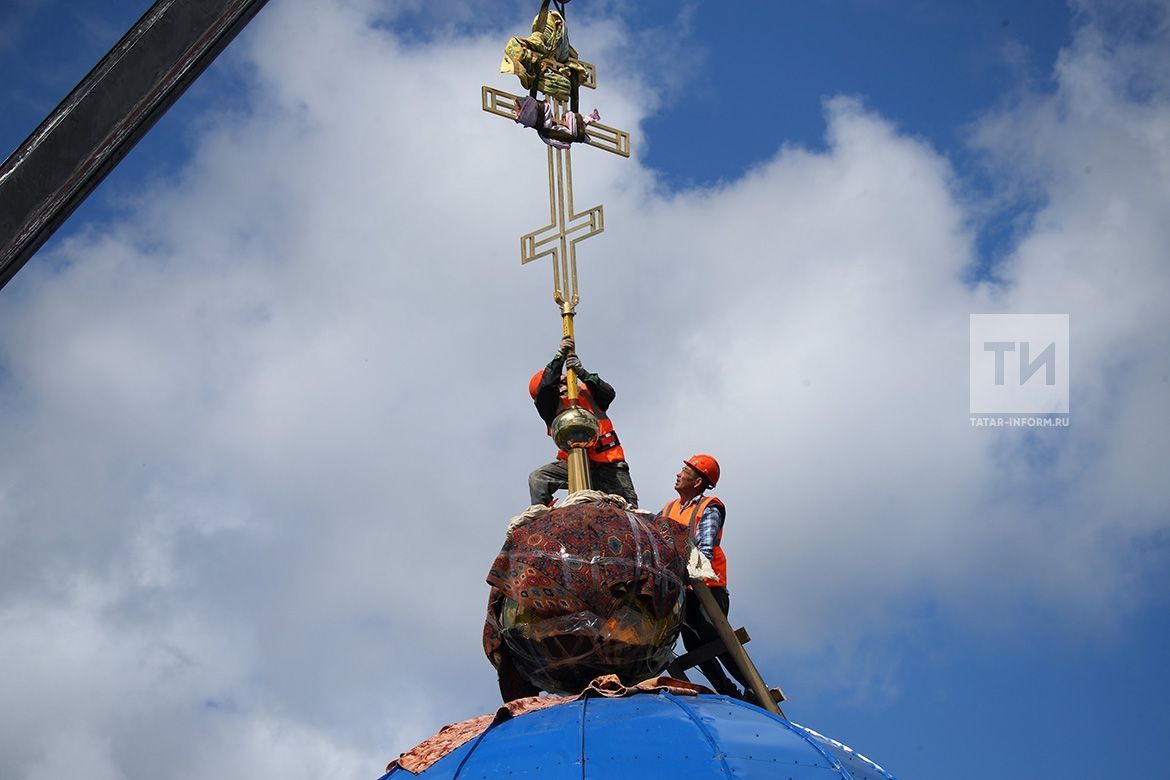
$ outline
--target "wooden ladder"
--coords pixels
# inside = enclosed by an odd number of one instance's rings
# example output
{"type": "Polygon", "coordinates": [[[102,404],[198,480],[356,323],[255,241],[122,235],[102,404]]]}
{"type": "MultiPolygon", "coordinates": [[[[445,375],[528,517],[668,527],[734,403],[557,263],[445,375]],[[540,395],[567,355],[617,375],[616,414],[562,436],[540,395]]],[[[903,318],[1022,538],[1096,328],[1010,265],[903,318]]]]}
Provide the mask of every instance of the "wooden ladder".
{"type": "Polygon", "coordinates": [[[778,687],[768,688],[743,646],[752,639],[745,628],[733,629],[705,583],[692,580],[691,585],[705,613],[720,635],[718,639],[676,658],[667,668],[669,675],[675,679],[688,680],[685,672],[725,652],[730,653],[745,675],[760,706],[774,714],[785,717],[778,704],[787,698],[778,687]]]}

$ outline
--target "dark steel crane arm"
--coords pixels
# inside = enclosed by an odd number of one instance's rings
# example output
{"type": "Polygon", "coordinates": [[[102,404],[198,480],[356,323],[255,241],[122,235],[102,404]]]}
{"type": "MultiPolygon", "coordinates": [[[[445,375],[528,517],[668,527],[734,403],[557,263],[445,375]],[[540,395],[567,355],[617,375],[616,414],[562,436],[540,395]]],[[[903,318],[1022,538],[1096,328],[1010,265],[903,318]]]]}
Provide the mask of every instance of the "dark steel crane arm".
{"type": "Polygon", "coordinates": [[[7,283],[190,85],[265,5],[268,0],[158,0],[0,167],[0,289],[7,283]]]}

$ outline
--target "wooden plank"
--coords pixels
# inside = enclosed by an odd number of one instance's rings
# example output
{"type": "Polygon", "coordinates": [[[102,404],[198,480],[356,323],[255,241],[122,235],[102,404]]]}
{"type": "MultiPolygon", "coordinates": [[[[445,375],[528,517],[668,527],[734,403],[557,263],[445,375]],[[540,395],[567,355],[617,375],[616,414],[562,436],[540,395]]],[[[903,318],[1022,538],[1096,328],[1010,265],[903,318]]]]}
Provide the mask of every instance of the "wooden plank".
{"type": "Polygon", "coordinates": [[[691,587],[698,597],[704,612],[715,627],[730,653],[751,685],[760,706],[776,715],[783,717],[783,714],[772,697],[758,670],[736,637],[734,632],[707,585],[700,581],[692,580],[691,587]]]}

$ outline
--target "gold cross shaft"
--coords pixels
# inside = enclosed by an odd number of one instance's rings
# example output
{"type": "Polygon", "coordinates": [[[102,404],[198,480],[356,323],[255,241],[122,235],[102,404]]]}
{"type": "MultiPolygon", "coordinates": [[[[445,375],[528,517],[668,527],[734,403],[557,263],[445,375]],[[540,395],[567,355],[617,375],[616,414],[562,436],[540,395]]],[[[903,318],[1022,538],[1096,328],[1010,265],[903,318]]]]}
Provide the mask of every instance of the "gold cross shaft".
{"type": "Polygon", "coordinates": [[[569,303],[574,309],[580,299],[576,263],[576,246],[580,242],[604,231],[604,211],[600,204],[579,213],[574,209],[571,149],[555,149],[550,145],[547,150],[549,197],[549,224],[521,237],[521,263],[525,264],[546,256],[551,256],[554,281],[554,300],[559,304],[569,303]]]}

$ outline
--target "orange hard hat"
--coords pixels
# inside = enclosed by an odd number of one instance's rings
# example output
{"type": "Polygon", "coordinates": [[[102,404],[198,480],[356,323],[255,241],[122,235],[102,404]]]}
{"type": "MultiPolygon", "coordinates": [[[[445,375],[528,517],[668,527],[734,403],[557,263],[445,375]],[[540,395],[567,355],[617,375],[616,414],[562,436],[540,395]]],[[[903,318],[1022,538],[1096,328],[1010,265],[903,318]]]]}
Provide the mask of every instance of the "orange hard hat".
{"type": "Polygon", "coordinates": [[[692,456],[683,463],[691,467],[701,474],[712,488],[717,484],[720,476],[720,466],[714,457],[708,454],[699,453],[692,456]]]}

